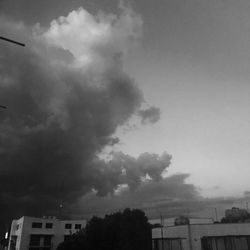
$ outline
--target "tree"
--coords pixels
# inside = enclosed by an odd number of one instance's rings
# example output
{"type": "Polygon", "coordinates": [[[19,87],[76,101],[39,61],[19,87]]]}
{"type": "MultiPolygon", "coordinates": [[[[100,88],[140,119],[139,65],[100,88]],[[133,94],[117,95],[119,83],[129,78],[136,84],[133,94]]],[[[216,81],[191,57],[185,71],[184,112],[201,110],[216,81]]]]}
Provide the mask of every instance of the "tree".
{"type": "Polygon", "coordinates": [[[4,238],[0,240],[0,245],[4,247],[8,246],[8,240],[4,238]]]}
{"type": "Polygon", "coordinates": [[[123,212],[118,212],[113,214],[107,215],[103,218],[93,217],[87,224],[85,229],[78,234],[73,236],[69,241],[63,243],[58,246],[57,250],[69,250],[67,249],[76,250],[151,250],[151,226],[148,222],[148,220],[144,212],[138,209],[131,210],[126,208],[123,212]]]}
{"type": "Polygon", "coordinates": [[[120,241],[120,248],[118,249],[125,250],[150,250],[151,248],[151,226],[148,222],[148,220],[144,213],[140,210],[137,209],[133,210],[126,209],[123,213],[121,218],[121,222],[120,241]]]}
{"type": "Polygon", "coordinates": [[[86,243],[84,230],[82,230],[77,233],[72,235],[70,238],[71,239],[66,240],[58,245],[57,250],[82,250],[87,249],[86,247],[86,243]]]}

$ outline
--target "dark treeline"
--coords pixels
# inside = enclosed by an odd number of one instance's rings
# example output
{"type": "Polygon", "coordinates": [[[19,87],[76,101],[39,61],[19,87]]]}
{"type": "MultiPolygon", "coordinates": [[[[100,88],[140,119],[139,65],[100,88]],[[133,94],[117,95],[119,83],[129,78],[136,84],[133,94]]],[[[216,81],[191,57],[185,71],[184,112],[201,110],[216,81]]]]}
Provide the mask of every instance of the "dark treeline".
{"type": "Polygon", "coordinates": [[[140,210],[136,209],[132,210],[126,209],[122,212],[118,212],[113,214],[107,215],[104,218],[94,217],[87,223],[86,228],[77,233],[78,234],[73,235],[67,240],[63,242],[58,246],[57,250],[126,250],[151,250],[151,226],[144,212],[140,210]]]}

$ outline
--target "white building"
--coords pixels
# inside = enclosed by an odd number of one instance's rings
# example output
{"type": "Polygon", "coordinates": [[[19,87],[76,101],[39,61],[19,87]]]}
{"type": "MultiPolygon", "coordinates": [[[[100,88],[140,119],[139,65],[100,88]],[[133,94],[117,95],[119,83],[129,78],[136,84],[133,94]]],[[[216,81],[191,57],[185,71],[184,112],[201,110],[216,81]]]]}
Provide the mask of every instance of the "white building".
{"type": "Polygon", "coordinates": [[[68,237],[86,226],[86,220],[59,220],[52,216],[48,217],[39,218],[31,217],[24,216],[17,220],[13,220],[12,222],[9,240],[8,250],[55,250],[59,243],[63,242],[68,237]]]}
{"type": "Polygon", "coordinates": [[[152,231],[152,236],[153,250],[250,250],[250,223],[233,223],[227,224],[217,223],[215,224],[193,224],[155,228],[152,231]]]}

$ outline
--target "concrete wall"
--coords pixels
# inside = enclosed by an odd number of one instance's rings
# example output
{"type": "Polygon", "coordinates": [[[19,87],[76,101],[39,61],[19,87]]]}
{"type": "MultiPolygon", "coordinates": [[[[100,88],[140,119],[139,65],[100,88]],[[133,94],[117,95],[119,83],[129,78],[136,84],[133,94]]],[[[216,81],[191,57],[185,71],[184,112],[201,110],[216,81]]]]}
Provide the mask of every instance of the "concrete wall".
{"type": "MultiPolygon", "coordinates": [[[[12,236],[16,236],[17,237],[16,240],[16,249],[19,249],[20,248],[22,232],[23,218],[23,216],[21,219],[17,220],[13,220],[12,222],[10,234],[10,240],[12,240],[12,236]],[[17,227],[18,225],[18,229],[17,227]]],[[[11,246],[9,243],[8,250],[11,250],[11,246]]]]}
{"type": "Polygon", "coordinates": [[[22,230],[21,243],[20,250],[25,250],[29,249],[30,239],[30,235],[34,234],[39,235],[53,235],[52,238],[52,249],[54,250],[59,243],[63,241],[63,234],[59,221],[55,219],[31,218],[33,217],[24,217],[23,229],[22,230]],[[43,223],[43,227],[41,228],[32,228],[32,223],[34,222],[43,223]],[[45,228],[45,223],[53,223],[53,228],[47,229],[49,228],[45,228]]]}
{"type": "Polygon", "coordinates": [[[200,239],[205,236],[229,236],[246,235],[250,235],[250,224],[248,223],[236,223],[234,224],[222,224],[204,225],[198,226],[200,225],[191,225],[191,236],[193,248],[193,250],[200,250],[201,248],[201,241],[200,239]]]}

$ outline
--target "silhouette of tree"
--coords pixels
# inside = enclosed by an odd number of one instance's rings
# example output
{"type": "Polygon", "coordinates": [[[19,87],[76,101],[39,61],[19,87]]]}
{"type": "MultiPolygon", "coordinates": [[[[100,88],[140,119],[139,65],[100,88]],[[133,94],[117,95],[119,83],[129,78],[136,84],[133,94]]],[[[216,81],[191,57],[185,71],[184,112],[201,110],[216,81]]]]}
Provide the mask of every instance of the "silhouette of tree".
{"type": "Polygon", "coordinates": [[[75,250],[133,250],[151,250],[151,226],[148,222],[148,220],[144,212],[138,209],[131,210],[126,208],[123,212],[118,212],[113,214],[107,215],[103,218],[94,217],[87,223],[86,228],[79,233],[75,235],[69,240],[62,243],[58,246],[57,250],[64,250],[68,249],[75,250]]]}

